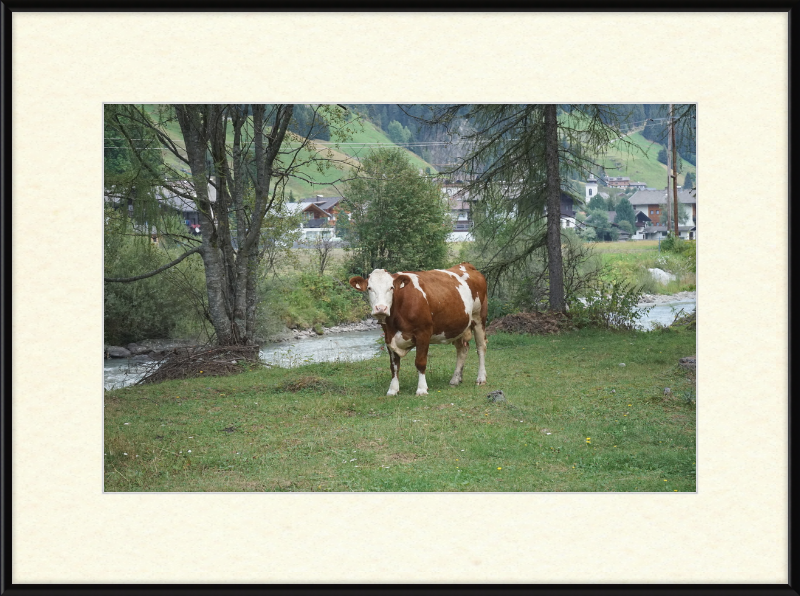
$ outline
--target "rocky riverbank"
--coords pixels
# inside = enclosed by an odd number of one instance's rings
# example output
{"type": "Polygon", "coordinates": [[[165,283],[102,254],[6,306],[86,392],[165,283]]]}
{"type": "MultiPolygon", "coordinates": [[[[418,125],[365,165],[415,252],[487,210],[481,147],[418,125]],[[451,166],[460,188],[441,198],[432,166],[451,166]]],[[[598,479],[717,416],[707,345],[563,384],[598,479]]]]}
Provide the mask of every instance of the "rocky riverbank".
{"type": "Polygon", "coordinates": [[[671,295],[647,294],[643,294],[641,301],[636,305],[640,307],[645,307],[675,302],[696,301],[696,291],[686,291],[671,295]]]}
{"type": "Polygon", "coordinates": [[[273,343],[291,341],[324,335],[348,332],[374,330],[381,329],[379,324],[376,319],[369,318],[362,321],[353,323],[344,323],[330,327],[321,327],[321,334],[313,329],[292,329],[284,328],[284,330],[268,339],[268,342],[273,343]]]}
{"type": "MultiPolygon", "coordinates": [[[[144,362],[159,359],[172,351],[202,345],[199,341],[189,340],[150,339],[152,340],[143,340],[123,346],[116,346],[104,345],[104,359],[119,359],[126,358],[144,362]]],[[[353,323],[345,323],[328,328],[321,326],[321,334],[313,329],[290,329],[286,328],[281,332],[270,337],[265,340],[257,340],[259,344],[287,342],[330,334],[358,331],[376,330],[381,327],[375,319],[368,318],[362,321],[353,323]]]]}
{"type": "Polygon", "coordinates": [[[177,339],[173,340],[165,339],[152,339],[131,343],[124,347],[104,345],[104,359],[115,358],[131,358],[135,360],[147,361],[161,358],[171,351],[182,348],[187,348],[200,345],[200,342],[193,340],[185,340],[177,339]]]}
{"type": "MultiPolygon", "coordinates": [[[[161,358],[172,350],[200,345],[200,342],[189,340],[171,340],[157,339],[153,340],[144,340],[124,346],[104,346],[104,359],[113,358],[129,358],[145,361],[161,358]]],[[[353,323],[345,323],[327,328],[321,327],[321,334],[313,329],[286,329],[268,339],[262,343],[272,343],[289,342],[324,335],[356,331],[380,330],[380,326],[376,319],[368,318],[362,321],[353,323]]],[[[644,294],[637,307],[651,307],[675,302],[696,301],[696,291],[687,291],[670,295],[644,294]]]]}

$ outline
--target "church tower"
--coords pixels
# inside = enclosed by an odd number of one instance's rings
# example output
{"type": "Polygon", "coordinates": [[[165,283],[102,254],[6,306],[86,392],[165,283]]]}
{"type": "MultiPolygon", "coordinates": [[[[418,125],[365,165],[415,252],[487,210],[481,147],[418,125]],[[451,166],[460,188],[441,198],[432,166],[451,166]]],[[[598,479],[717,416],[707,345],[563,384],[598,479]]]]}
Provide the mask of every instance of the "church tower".
{"type": "Polygon", "coordinates": [[[586,182],[586,191],[585,202],[587,205],[593,197],[597,195],[598,189],[598,183],[596,178],[591,174],[590,175],[586,182]]]}

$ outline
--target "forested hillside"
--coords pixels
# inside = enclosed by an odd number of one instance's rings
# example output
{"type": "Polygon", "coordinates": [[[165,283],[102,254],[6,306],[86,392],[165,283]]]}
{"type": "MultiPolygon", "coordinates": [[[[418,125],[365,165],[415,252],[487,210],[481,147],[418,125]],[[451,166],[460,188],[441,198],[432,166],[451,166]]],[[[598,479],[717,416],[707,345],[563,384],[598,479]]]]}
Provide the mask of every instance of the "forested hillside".
{"type": "MultiPolygon", "coordinates": [[[[341,194],[342,181],[350,177],[352,169],[372,150],[384,147],[399,146],[404,150],[414,166],[424,173],[444,172],[455,168],[468,149],[461,137],[471,132],[471,123],[465,119],[456,119],[447,130],[441,126],[430,126],[425,123],[430,117],[430,106],[422,104],[348,104],[346,114],[347,124],[336,129],[333,134],[325,119],[307,105],[296,106],[287,141],[287,149],[299,146],[304,137],[313,138],[313,145],[301,150],[295,158],[302,164],[288,181],[285,190],[286,196],[297,200],[318,194],[329,196],[341,194]]],[[[623,114],[621,132],[626,135],[624,140],[610,143],[598,160],[599,166],[596,175],[625,176],[656,188],[665,187],[667,178],[666,158],[668,106],[661,104],[618,104],[613,107],[623,114]]],[[[688,173],[696,180],[696,150],[694,134],[686,134],[686,126],[677,130],[679,184],[683,184],[688,173]]],[[[177,123],[171,122],[166,127],[176,141],[181,138],[177,123]]],[[[576,174],[570,184],[579,191],[582,186],[583,178],[576,174]]],[[[179,165],[175,156],[165,151],[164,158],[175,167],[179,165]]],[[[161,109],[158,105],[146,106],[154,118],[161,109]]],[[[558,118],[567,118],[567,105],[558,118]]]]}
{"type": "MultiPolygon", "coordinates": [[[[624,176],[656,188],[665,187],[667,179],[666,154],[668,127],[668,106],[664,104],[616,104],[612,106],[621,115],[622,131],[627,142],[615,142],[608,145],[603,156],[599,156],[600,167],[595,175],[624,176]]],[[[454,167],[467,150],[460,138],[471,130],[470,122],[466,120],[456,121],[447,132],[443,127],[426,126],[424,121],[430,118],[430,106],[419,104],[406,105],[388,104],[355,104],[348,107],[386,135],[390,141],[404,147],[441,171],[454,167]]],[[[686,175],[690,173],[696,178],[696,147],[694,134],[687,134],[694,126],[677,128],[676,143],[679,155],[678,160],[679,184],[683,184],[686,175]]],[[[565,117],[569,106],[564,106],[560,117],[565,117]]],[[[579,184],[582,180],[576,175],[575,182],[579,184]]]]}

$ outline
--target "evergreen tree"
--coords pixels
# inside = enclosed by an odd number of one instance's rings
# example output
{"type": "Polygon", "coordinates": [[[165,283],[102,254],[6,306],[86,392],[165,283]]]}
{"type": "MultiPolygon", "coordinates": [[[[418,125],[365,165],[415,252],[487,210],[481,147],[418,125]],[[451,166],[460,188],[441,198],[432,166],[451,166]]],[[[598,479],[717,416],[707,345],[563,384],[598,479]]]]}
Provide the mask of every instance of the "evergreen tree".
{"type": "Polygon", "coordinates": [[[598,241],[615,241],[618,237],[618,233],[609,221],[607,212],[604,210],[590,210],[587,218],[586,223],[594,228],[598,241]]]}
{"type": "Polygon", "coordinates": [[[602,198],[599,194],[595,194],[590,200],[587,206],[588,209],[593,210],[601,210],[606,211],[608,206],[606,200],[602,198]]]}
{"type": "Polygon", "coordinates": [[[626,197],[622,197],[616,205],[616,223],[620,223],[622,221],[626,221],[635,227],[635,212],[630,202],[626,197]]]}
{"type": "Polygon", "coordinates": [[[408,143],[412,139],[412,134],[409,128],[404,126],[398,121],[395,120],[390,122],[386,131],[389,138],[393,143],[400,144],[408,143]]]}
{"type": "MultiPolygon", "coordinates": [[[[482,254],[479,267],[494,288],[504,280],[519,279],[545,251],[546,274],[533,279],[530,283],[544,285],[551,310],[564,311],[566,303],[563,271],[561,213],[560,199],[566,185],[561,183],[571,175],[585,177],[593,170],[612,140],[620,140],[617,146],[630,146],[619,130],[619,115],[613,107],[601,105],[481,104],[445,106],[434,110],[433,123],[451,126],[447,133],[459,134],[467,153],[459,170],[481,174],[467,187],[472,197],[479,197],[479,203],[473,203],[476,247],[482,254]],[[460,126],[467,119],[471,132],[463,134],[460,126]]],[[[530,295],[542,295],[541,289],[530,286],[530,295]]]]}

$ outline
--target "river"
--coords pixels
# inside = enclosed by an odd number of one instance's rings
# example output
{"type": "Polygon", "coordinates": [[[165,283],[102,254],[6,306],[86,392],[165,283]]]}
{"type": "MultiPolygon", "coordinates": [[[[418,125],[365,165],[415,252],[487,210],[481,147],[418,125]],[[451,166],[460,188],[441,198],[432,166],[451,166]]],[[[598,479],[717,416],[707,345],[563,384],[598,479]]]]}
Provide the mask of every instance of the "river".
{"type": "MultiPolygon", "coordinates": [[[[380,329],[366,331],[357,331],[329,334],[316,337],[266,345],[261,348],[261,359],[274,366],[289,368],[317,362],[341,360],[352,361],[367,359],[380,353],[380,345],[376,342],[381,335],[380,329]]],[[[104,383],[106,389],[120,388],[134,383],[145,373],[145,366],[142,362],[129,359],[104,359],[104,383]]],[[[684,300],[655,305],[640,321],[640,328],[649,329],[652,323],[667,325],[674,320],[676,312],[683,308],[687,313],[695,310],[695,300],[684,300]]]]}

